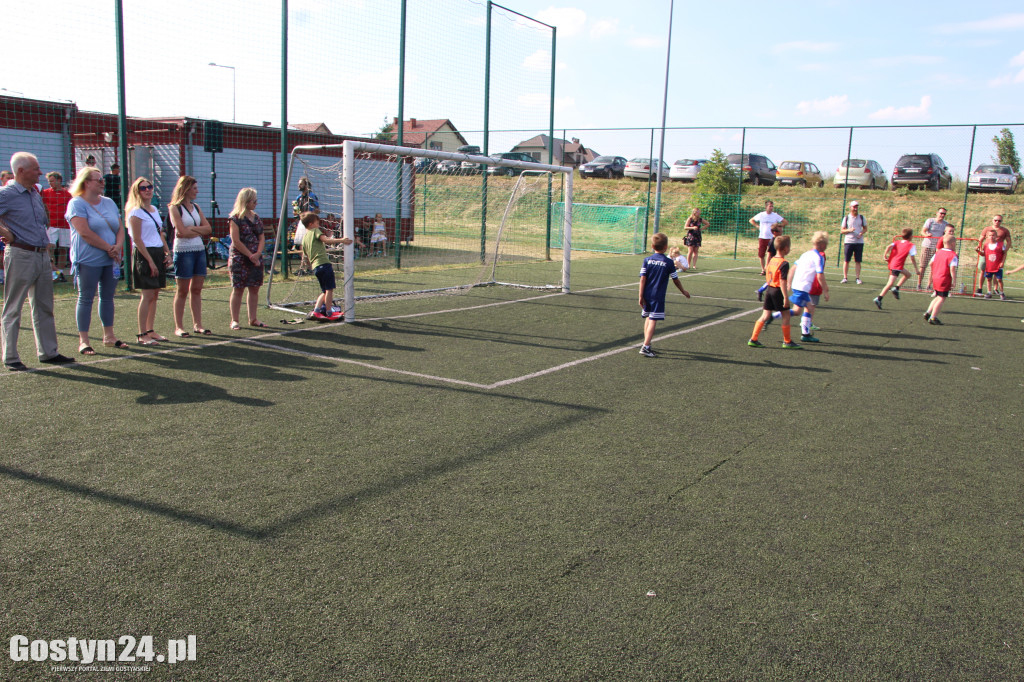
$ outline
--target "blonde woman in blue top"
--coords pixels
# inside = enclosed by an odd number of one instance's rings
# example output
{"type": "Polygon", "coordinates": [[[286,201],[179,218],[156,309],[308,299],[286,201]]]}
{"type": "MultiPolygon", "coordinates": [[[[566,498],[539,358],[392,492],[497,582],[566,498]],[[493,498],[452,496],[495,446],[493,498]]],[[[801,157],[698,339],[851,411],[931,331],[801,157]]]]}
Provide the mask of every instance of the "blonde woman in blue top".
{"type": "Polygon", "coordinates": [[[96,355],[89,341],[90,319],[98,286],[100,296],[99,315],[103,329],[103,344],[109,347],[128,348],[128,344],[116,338],[113,330],[114,312],[114,297],[117,281],[114,275],[114,264],[121,260],[125,233],[117,205],[109,198],[103,196],[104,184],[103,176],[97,168],[86,166],[78,173],[70,191],[73,197],[68,205],[65,216],[71,228],[71,255],[73,274],[79,289],[76,318],[80,338],[79,352],[84,355],[96,355]]]}

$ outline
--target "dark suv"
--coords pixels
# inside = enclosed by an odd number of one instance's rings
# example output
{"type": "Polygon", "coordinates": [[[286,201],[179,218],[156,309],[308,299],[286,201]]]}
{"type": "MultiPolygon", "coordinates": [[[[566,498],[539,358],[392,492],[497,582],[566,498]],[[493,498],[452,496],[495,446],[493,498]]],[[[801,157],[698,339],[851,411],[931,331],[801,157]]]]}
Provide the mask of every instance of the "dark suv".
{"type": "Polygon", "coordinates": [[[922,187],[933,190],[949,189],[951,185],[951,175],[946,164],[937,154],[931,153],[923,154],[909,154],[901,156],[894,168],[891,178],[891,189],[895,190],[900,186],[913,187],[922,187]]]}
{"type": "Polygon", "coordinates": [[[748,154],[728,154],[727,161],[734,171],[742,171],[743,182],[749,182],[754,185],[773,185],[776,180],[776,173],[777,169],[774,163],[764,155],[752,153],[748,154]]]}

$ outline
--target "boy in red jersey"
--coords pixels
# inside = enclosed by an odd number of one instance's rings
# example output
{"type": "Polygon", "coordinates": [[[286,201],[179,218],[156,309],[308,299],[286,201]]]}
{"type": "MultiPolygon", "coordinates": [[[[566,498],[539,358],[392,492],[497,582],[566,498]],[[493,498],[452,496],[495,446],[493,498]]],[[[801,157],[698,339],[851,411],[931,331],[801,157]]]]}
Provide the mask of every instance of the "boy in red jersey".
{"type": "Polygon", "coordinates": [[[895,298],[899,301],[899,288],[910,277],[910,272],[904,268],[906,258],[910,258],[918,275],[921,271],[916,262],[916,248],[912,241],[913,232],[912,228],[904,228],[901,232],[901,236],[886,247],[883,257],[888,263],[890,274],[887,282],[878,296],[873,299],[874,304],[880,309],[882,308],[882,300],[887,292],[891,289],[895,298]]]}
{"type": "Polygon", "coordinates": [[[935,295],[923,316],[932,325],[941,325],[942,323],[937,317],[946,299],[949,295],[952,285],[955,280],[958,261],[954,248],[956,239],[950,235],[942,237],[941,248],[937,250],[930,264],[932,272],[932,285],[935,295]]]}
{"type": "Polygon", "coordinates": [[[774,311],[781,312],[783,340],[783,348],[798,349],[803,347],[791,341],[789,299],[789,274],[790,264],[785,259],[790,250],[791,240],[789,236],[779,236],[774,239],[776,255],[769,260],[766,266],[766,281],[768,286],[764,293],[764,309],[761,316],[755,324],[752,336],[748,342],[748,346],[758,348],[764,347],[758,338],[765,325],[769,323],[774,311]]]}
{"type": "Polygon", "coordinates": [[[987,240],[978,247],[977,251],[984,261],[984,279],[988,284],[988,291],[983,298],[992,298],[994,285],[997,292],[1002,300],[1007,299],[1003,290],[1003,267],[1008,247],[1006,242],[999,239],[999,232],[991,230],[987,232],[987,240]]]}

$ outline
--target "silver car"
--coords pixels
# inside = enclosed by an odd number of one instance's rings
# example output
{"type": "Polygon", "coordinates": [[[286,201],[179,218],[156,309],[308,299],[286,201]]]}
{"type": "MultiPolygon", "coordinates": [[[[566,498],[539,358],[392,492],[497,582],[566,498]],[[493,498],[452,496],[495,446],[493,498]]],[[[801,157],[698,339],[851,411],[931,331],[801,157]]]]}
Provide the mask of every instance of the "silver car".
{"type": "Polygon", "coordinates": [[[886,172],[877,161],[862,159],[851,159],[843,161],[836,170],[833,181],[835,187],[842,187],[846,185],[869,189],[887,189],[889,184],[886,172]]]}
{"type": "Polygon", "coordinates": [[[694,182],[700,170],[708,161],[707,159],[681,159],[676,161],[671,167],[669,173],[669,179],[682,182],[694,182]]]}
{"type": "Polygon", "coordinates": [[[968,191],[981,192],[1001,192],[1012,195],[1015,191],[1018,183],[1017,176],[1009,165],[995,164],[985,164],[979,165],[969,177],[968,186],[968,191]]]}
{"type": "MultiPolygon", "coordinates": [[[[657,177],[657,161],[652,161],[652,159],[643,157],[637,157],[628,161],[623,174],[628,177],[646,180],[657,177]]],[[[663,161],[660,161],[662,169],[662,178],[667,177],[670,169],[668,164],[663,161]]]]}

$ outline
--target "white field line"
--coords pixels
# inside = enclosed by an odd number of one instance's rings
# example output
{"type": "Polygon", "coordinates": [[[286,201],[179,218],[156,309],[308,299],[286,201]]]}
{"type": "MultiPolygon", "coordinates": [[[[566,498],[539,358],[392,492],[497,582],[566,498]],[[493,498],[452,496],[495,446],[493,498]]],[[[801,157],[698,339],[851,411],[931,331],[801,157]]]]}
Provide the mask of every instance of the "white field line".
{"type": "MultiPolygon", "coordinates": [[[[256,336],[221,340],[198,344],[165,348],[139,353],[133,353],[78,362],[64,367],[87,366],[117,361],[130,360],[174,353],[185,352],[238,343],[258,343],[260,339],[268,339],[346,325],[346,322],[320,323],[314,327],[263,333],[256,336]]],[[[361,319],[356,322],[371,322],[404,319],[474,310],[517,303],[528,302],[564,295],[561,291],[549,294],[489,303],[473,306],[392,316],[361,319]]],[[[304,352],[264,343],[268,347],[283,351],[296,353],[333,361],[354,364],[377,370],[402,373],[418,377],[482,388],[491,388],[499,384],[489,385],[411,372],[304,352]]],[[[41,372],[58,371],[63,367],[47,366],[34,368],[21,372],[0,372],[0,379],[41,372]]],[[[636,282],[581,290],[571,293],[580,294],[637,286],[636,282]]],[[[750,268],[743,266],[739,267],[683,275],[693,277],[750,268]]],[[[748,302],[743,300],[697,296],[693,297],[698,298],[736,302],[748,302]]],[[[576,362],[586,362],[586,358],[576,362]]]]}

